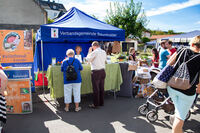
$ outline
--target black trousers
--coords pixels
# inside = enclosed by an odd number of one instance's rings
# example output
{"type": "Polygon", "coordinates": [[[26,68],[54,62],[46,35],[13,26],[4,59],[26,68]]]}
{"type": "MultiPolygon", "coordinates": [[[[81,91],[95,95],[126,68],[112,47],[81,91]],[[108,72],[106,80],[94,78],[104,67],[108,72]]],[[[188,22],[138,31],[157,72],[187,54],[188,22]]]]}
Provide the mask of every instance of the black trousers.
{"type": "Polygon", "coordinates": [[[92,70],[91,76],[92,80],[93,92],[93,104],[96,106],[103,106],[104,104],[104,85],[106,74],[104,69],[100,69],[102,70],[92,70]]]}

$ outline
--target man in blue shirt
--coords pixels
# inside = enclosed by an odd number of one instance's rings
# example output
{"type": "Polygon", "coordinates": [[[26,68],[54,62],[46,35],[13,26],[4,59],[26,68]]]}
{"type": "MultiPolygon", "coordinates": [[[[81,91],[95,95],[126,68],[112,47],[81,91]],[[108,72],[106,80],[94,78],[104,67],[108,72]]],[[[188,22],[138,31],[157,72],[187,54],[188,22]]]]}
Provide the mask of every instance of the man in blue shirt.
{"type": "Polygon", "coordinates": [[[82,82],[80,71],[84,69],[83,68],[79,60],[75,58],[74,57],[74,50],[70,49],[68,49],[66,53],[67,57],[67,58],[63,60],[63,62],[61,66],[61,71],[63,72],[64,88],[64,101],[66,105],[67,106],[63,109],[67,112],[69,111],[69,104],[73,101],[71,100],[72,92],[73,91],[74,100],[75,106],[75,111],[77,112],[81,110],[81,107],[79,107],[79,104],[81,100],[80,95],[81,82],[82,82]],[[77,74],[77,76],[76,80],[67,80],[66,73],[67,75],[67,69],[69,65],[70,65],[72,64],[77,74]]]}
{"type": "Polygon", "coordinates": [[[167,62],[168,58],[169,60],[170,55],[168,51],[167,52],[167,47],[165,45],[165,41],[162,41],[160,45],[161,47],[159,54],[159,68],[162,69],[166,66],[167,62]]]}

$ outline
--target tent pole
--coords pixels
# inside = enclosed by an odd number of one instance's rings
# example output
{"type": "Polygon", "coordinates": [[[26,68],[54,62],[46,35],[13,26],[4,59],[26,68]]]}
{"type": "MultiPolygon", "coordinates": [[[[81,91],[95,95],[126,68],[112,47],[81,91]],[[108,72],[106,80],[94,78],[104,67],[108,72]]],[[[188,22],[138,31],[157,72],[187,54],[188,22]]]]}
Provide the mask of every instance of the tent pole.
{"type": "Polygon", "coordinates": [[[45,94],[44,81],[44,70],[43,57],[43,41],[41,39],[41,52],[42,66],[42,72],[43,86],[43,94],[45,94]]]}
{"type": "Polygon", "coordinates": [[[43,55],[44,57],[43,52],[43,42],[41,39],[41,52],[42,66],[42,72],[43,86],[43,95],[44,99],[46,99],[48,103],[50,103],[56,110],[58,105],[57,104],[56,102],[56,108],[55,105],[53,105],[45,95],[46,93],[45,94],[44,80],[44,66],[43,59],[44,61],[43,55]]]}

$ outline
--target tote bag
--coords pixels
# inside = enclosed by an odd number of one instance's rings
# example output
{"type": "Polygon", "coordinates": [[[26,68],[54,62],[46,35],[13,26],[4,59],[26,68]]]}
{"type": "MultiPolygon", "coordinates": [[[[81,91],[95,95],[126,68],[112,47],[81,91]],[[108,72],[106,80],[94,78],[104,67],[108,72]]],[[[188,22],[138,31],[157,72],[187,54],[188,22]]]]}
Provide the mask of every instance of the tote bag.
{"type": "Polygon", "coordinates": [[[188,62],[199,56],[200,56],[199,54],[190,59],[186,62],[185,61],[185,56],[184,58],[184,62],[179,66],[177,70],[169,81],[168,84],[170,86],[174,88],[176,88],[182,90],[186,90],[190,88],[191,88],[191,87],[195,82],[197,80],[198,74],[198,72],[195,76],[195,77],[191,83],[190,82],[190,77],[187,65],[188,62]]]}
{"type": "MultiPolygon", "coordinates": [[[[167,88],[167,84],[171,77],[172,77],[175,70],[174,69],[177,64],[177,62],[178,62],[180,58],[178,58],[175,64],[174,65],[170,63],[163,68],[160,72],[160,74],[159,72],[153,80],[153,83],[156,89],[157,88],[161,89],[165,89],[167,88]]],[[[180,52],[180,56],[178,57],[181,57],[184,52],[186,49],[184,48],[182,49],[177,53],[179,54],[180,52]]]]}

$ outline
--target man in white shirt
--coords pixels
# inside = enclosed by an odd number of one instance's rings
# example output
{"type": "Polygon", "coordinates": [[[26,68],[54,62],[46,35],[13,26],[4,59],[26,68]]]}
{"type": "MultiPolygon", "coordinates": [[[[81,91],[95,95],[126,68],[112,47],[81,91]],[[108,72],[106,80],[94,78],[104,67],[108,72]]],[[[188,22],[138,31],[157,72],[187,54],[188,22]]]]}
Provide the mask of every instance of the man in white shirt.
{"type": "Polygon", "coordinates": [[[96,108],[99,106],[103,106],[104,104],[104,83],[106,75],[105,71],[106,53],[105,51],[101,49],[99,43],[96,41],[95,41],[92,43],[92,47],[89,48],[89,50],[88,54],[86,58],[87,61],[90,62],[91,66],[92,73],[91,74],[93,90],[93,104],[89,105],[89,107],[96,108]]]}

